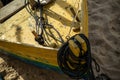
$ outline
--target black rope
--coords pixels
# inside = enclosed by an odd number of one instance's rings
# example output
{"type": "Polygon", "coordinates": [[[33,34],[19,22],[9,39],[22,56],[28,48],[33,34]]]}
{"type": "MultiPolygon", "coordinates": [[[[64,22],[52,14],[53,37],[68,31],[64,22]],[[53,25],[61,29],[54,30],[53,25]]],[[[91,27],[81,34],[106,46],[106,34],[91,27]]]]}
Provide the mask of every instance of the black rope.
{"type": "MultiPolygon", "coordinates": [[[[89,56],[91,56],[89,54],[91,53],[88,52],[90,50],[86,50],[88,51],[83,54],[85,54],[85,55],[77,57],[73,54],[68,45],[70,44],[67,42],[59,49],[57,57],[58,61],[58,64],[63,72],[72,78],[76,79],[80,79],[84,77],[88,72],[90,68],[89,66],[90,66],[91,61],[89,56]],[[88,62],[88,63],[83,64],[79,63],[84,60],[88,62]],[[73,69],[70,67],[71,66],[73,67],[73,69]],[[69,65],[70,63],[70,66],[69,65]]],[[[77,43],[79,45],[80,51],[84,51],[83,50],[80,43],[76,40],[73,38],[77,35],[73,36],[74,37],[70,38],[70,40],[74,40],[76,44],[77,43]]],[[[84,38],[85,38],[87,44],[89,44],[88,40],[87,39],[83,34],[80,34],[78,35],[84,38]]],[[[90,46],[87,46],[87,49],[90,49],[90,46]]],[[[82,53],[83,52],[79,53],[82,54],[82,53]]]]}
{"type": "Polygon", "coordinates": [[[76,35],[72,37],[64,44],[63,45],[59,50],[57,56],[57,58],[58,64],[61,70],[70,77],[74,79],[78,79],[77,80],[79,79],[92,80],[110,80],[109,77],[104,74],[98,75],[95,79],[95,77],[92,67],[92,62],[94,63],[96,71],[99,72],[100,72],[100,67],[97,63],[95,59],[91,57],[91,53],[89,40],[87,38],[84,34],[76,34],[78,35],[84,40],[87,46],[87,51],[84,51],[82,47],[82,44],[78,42],[75,38],[76,35]],[[69,40],[73,40],[75,44],[77,44],[80,50],[79,57],[75,56],[74,54],[69,47],[69,43],[68,42],[69,40]],[[80,63],[83,61],[85,61],[85,63],[83,64],[80,63]],[[85,55],[80,55],[83,54],[85,55]]]}

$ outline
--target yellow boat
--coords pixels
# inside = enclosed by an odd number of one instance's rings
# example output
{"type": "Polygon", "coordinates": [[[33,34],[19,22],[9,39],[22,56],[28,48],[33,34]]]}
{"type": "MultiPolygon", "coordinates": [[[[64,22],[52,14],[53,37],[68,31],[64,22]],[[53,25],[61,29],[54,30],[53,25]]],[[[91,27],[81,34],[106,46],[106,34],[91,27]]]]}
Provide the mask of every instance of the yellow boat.
{"type": "MultiPolygon", "coordinates": [[[[33,64],[42,68],[54,70],[60,72],[61,72],[57,62],[57,55],[60,45],[59,46],[59,47],[55,48],[48,46],[43,46],[38,44],[34,39],[34,37],[32,33],[31,34],[31,29],[33,29],[35,22],[34,20],[25,8],[24,8],[13,16],[0,25],[0,32],[4,34],[0,35],[0,50],[3,51],[8,52],[5,54],[12,56],[28,63],[33,64]]],[[[53,4],[46,9],[45,10],[45,16],[47,17],[50,24],[54,25],[54,26],[60,33],[65,41],[66,41],[65,37],[69,34],[69,38],[70,37],[76,34],[81,33],[85,34],[88,38],[88,16],[87,5],[87,1],[85,0],[56,0],[53,4]],[[73,19],[75,18],[72,13],[71,15],[70,8],[72,7],[75,11],[77,13],[78,13],[77,17],[81,20],[78,22],[75,20],[73,19]],[[71,26],[74,26],[80,29],[79,31],[75,32],[73,30],[69,33],[71,26]]]]}

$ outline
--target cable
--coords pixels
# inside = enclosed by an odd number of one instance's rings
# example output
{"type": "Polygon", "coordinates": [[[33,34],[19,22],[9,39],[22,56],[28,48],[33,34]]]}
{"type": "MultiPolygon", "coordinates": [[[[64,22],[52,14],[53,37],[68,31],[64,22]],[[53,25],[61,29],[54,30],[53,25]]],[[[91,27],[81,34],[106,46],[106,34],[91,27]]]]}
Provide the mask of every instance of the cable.
{"type": "Polygon", "coordinates": [[[93,80],[110,80],[110,78],[105,74],[101,74],[96,77],[95,77],[92,66],[92,62],[94,63],[96,71],[99,72],[100,72],[100,67],[94,58],[92,58],[91,53],[89,40],[87,38],[84,34],[76,34],[76,35],[72,37],[64,44],[63,45],[59,50],[57,56],[57,58],[58,64],[61,70],[70,77],[74,79],[78,79],[93,80]],[[69,48],[69,41],[72,40],[73,40],[76,45],[77,43],[78,48],[80,49],[79,56],[75,56],[75,55],[71,50],[71,48],[69,48]],[[77,41],[79,40],[74,37],[78,36],[84,40],[84,42],[86,45],[87,50],[85,51],[82,46],[82,42],[81,44],[80,41],[77,41]],[[84,60],[84,64],[83,62],[84,60]]]}
{"type": "MultiPolygon", "coordinates": [[[[57,34],[59,36],[60,40],[56,39],[58,41],[62,43],[64,43],[64,41],[60,33],[58,33],[60,32],[56,30],[58,29],[55,29],[53,25],[49,24],[45,24],[47,27],[48,25],[49,30],[50,33],[53,34],[53,33],[50,32],[51,30],[50,29],[54,30],[57,34]]],[[[55,38],[54,34],[53,37],[52,35],[51,37],[55,38]]],[[[48,34],[49,36],[49,33],[48,34]]]]}
{"type": "MultiPolygon", "coordinates": [[[[77,45],[78,43],[79,47],[80,51],[81,51],[79,55],[82,54],[82,50],[83,51],[85,55],[80,56],[78,57],[74,56],[74,52],[73,54],[69,47],[68,45],[69,45],[68,41],[59,49],[57,57],[58,64],[62,71],[70,77],[74,79],[80,79],[86,76],[86,75],[90,69],[90,66],[91,60],[89,56],[90,56],[89,49],[90,51],[90,47],[91,46],[87,46],[88,51],[87,49],[87,52],[84,52],[80,43],[76,40],[75,39],[74,37],[76,36],[76,35],[72,37],[68,40],[74,40],[77,45]],[[87,63],[83,64],[80,63],[83,61],[85,60],[87,63]]],[[[87,45],[89,45],[88,39],[82,34],[79,34],[80,37],[84,38],[85,41],[87,45]]]]}
{"type": "MultiPolygon", "coordinates": [[[[32,12],[34,11],[30,8],[29,4],[26,8],[28,12],[29,12],[31,16],[33,16],[36,22],[36,32],[38,35],[38,39],[35,40],[38,42],[38,43],[43,45],[44,43],[42,42],[45,42],[45,44],[50,44],[47,42],[51,42],[47,40],[51,40],[47,38],[50,37],[54,40],[60,42],[61,44],[65,42],[64,41],[60,33],[58,33],[60,32],[56,30],[53,25],[48,24],[48,22],[45,22],[43,15],[43,5],[41,5],[39,0],[38,0],[38,4],[37,8],[39,8],[40,16],[40,17],[36,14],[32,12]],[[53,30],[57,33],[57,36],[61,39],[56,38],[56,35],[52,34],[54,33],[50,31],[53,30]],[[41,29],[41,33],[39,33],[39,29],[41,29]],[[46,37],[44,36],[47,35],[46,37]]],[[[29,0],[25,0],[25,4],[29,3],[29,0]]]]}
{"type": "Polygon", "coordinates": [[[74,27],[75,20],[77,20],[77,22],[81,22],[78,18],[78,16],[80,8],[80,0],[79,1],[79,3],[77,3],[77,0],[75,0],[75,2],[73,6],[74,8],[76,4],[78,4],[77,8],[78,8],[76,12],[76,14],[73,8],[71,7],[70,6],[70,10],[73,14],[72,26],[71,26],[67,35],[66,34],[66,39],[67,39],[71,38],[69,36],[71,32],[73,27],[74,27]]]}

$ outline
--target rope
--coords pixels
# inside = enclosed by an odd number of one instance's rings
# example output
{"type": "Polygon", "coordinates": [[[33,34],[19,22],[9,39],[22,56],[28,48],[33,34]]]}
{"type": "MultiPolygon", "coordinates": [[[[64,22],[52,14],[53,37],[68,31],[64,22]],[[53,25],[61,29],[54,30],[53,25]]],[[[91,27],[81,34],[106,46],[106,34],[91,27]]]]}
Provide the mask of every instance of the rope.
{"type": "Polygon", "coordinates": [[[78,3],[77,2],[77,0],[76,0],[73,6],[74,8],[76,4],[78,4],[78,8],[77,11],[76,15],[74,16],[72,21],[72,25],[69,30],[68,35],[67,33],[66,39],[69,39],[69,36],[71,32],[73,27],[74,27],[75,24],[74,24],[79,12],[80,8],[80,0],[79,1],[78,3]]]}
{"type": "MultiPolygon", "coordinates": [[[[43,45],[44,43],[48,45],[49,45],[50,39],[48,37],[52,38],[52,39],[61,43],[64,43],[64,41],[60,33],[58,33],[60,32],[56,30],[58,29],[55,29],[53,25],[51,25],[46,22],[45,21],[43,15],[43,5],[40,4],[39,0],[38,0],[39,4],[38,2],[39,7],[38,5],[40,12],[39,10],[40,14],[40,18],[36,13],[35,15],[36,12],[34,9],[35,12],[33,12],[29,5],[26,7],[27,11],[29,12],[31,16],[33,16],[36,22],[36,32],[40,38],[38,39],[35,40],[38,42],[38,43],[43,45]],[[58,34],[56,35],[60,38],[59,39],[55,37],[57,36],[55,35],[50,31],[53,30],[58,34]],[[41,33],[39,33],[39,29],[41,29],[41,33]],[[46,37],[44,36],[47,35],[46,37]]],[[[25,4],[30,2],[29,1],[29,0],[25,0],[25,4]]]]}
{"type": "Polygon", "coordinates": [[[59,50],[57,56],[57,58],[58,64],[61,70],[70,77],[77,80],[79,79],[92,80],[110,80],[110,79],[107,75],[102,73],[103,74],[101,74],[96,77],[95,77],[92,66],[92,62],[93,62],[95,66],[96,72],[100,72],[100,67],[94,58],[92,58],[91,53],[89,40],[87,38],[84,34],[78,34],[72,37],[64,44],[63,45],[59,50]],[[79,50],[80,48],[79,56],[75,56],[75,55],[71,50],[69,47],[69,41],[72,40],[73,40],[76,45],[77,43],[79,50]],[[74,37],[78,36],[82,38],[85,42],[87,48],[87,52],[86,50],[85,52],[82,46],[82,43],[81,43],[74,37]],[[84,64],[83,62],[84,60],[84,64]]]}

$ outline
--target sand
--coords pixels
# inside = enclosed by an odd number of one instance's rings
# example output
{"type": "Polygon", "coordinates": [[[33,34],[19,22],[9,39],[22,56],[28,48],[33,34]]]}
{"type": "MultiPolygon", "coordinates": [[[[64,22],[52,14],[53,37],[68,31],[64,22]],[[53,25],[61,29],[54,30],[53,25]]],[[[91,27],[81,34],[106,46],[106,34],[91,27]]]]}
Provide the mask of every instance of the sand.
{"type": "Polygon", "coordinates": [[[89,38],[91,45],[92,55],[97,61],[100,65],[101,67],[101,71],[109,75],[112,80],[120,80],[120,0],[88,0],[89,14],[89,38]]]}
{"type": "MultiPolygon", "coordinates": [[[[120,0],[88,0],[89,20],[89,38],[91,45],[92,56],[94,57],[100,66],[101,68],[101,72],[106,73],[111,79],[112,80],[120,80],[120,43],[120,0]]],[[[63,75],[57,73],[53,71],[44,70],[28,64],[26,64],[20,61],[13,58],[11,58],[2,54],[0,54],[0,58],[1,56],[5,61],[9,67],[7,68],[11,67],[16,71],[19,77],[21,77],[21,79],[15,79],[18,80],[69,80],[71,79],[63,75]]]]}
{"type": "Polygon", "coordinates": [[[11,58],[3,54],[0,54],[0,56],[1,56],[3,60],[2,61],[0,60],[2,62],[8,66],[4,66],[1,70],[1,65],[3,64],[0,64],[0,73],[1,71],[4,76],[5,80],[73,80],[68,77],[62,74],[60,74],[56,72],[48,70],[45,70],[32,65],[28,64],[25,63],[20,61],[13,58],[11,58]],[[5,70],[4,72],[2,71],[5,70]]]}

